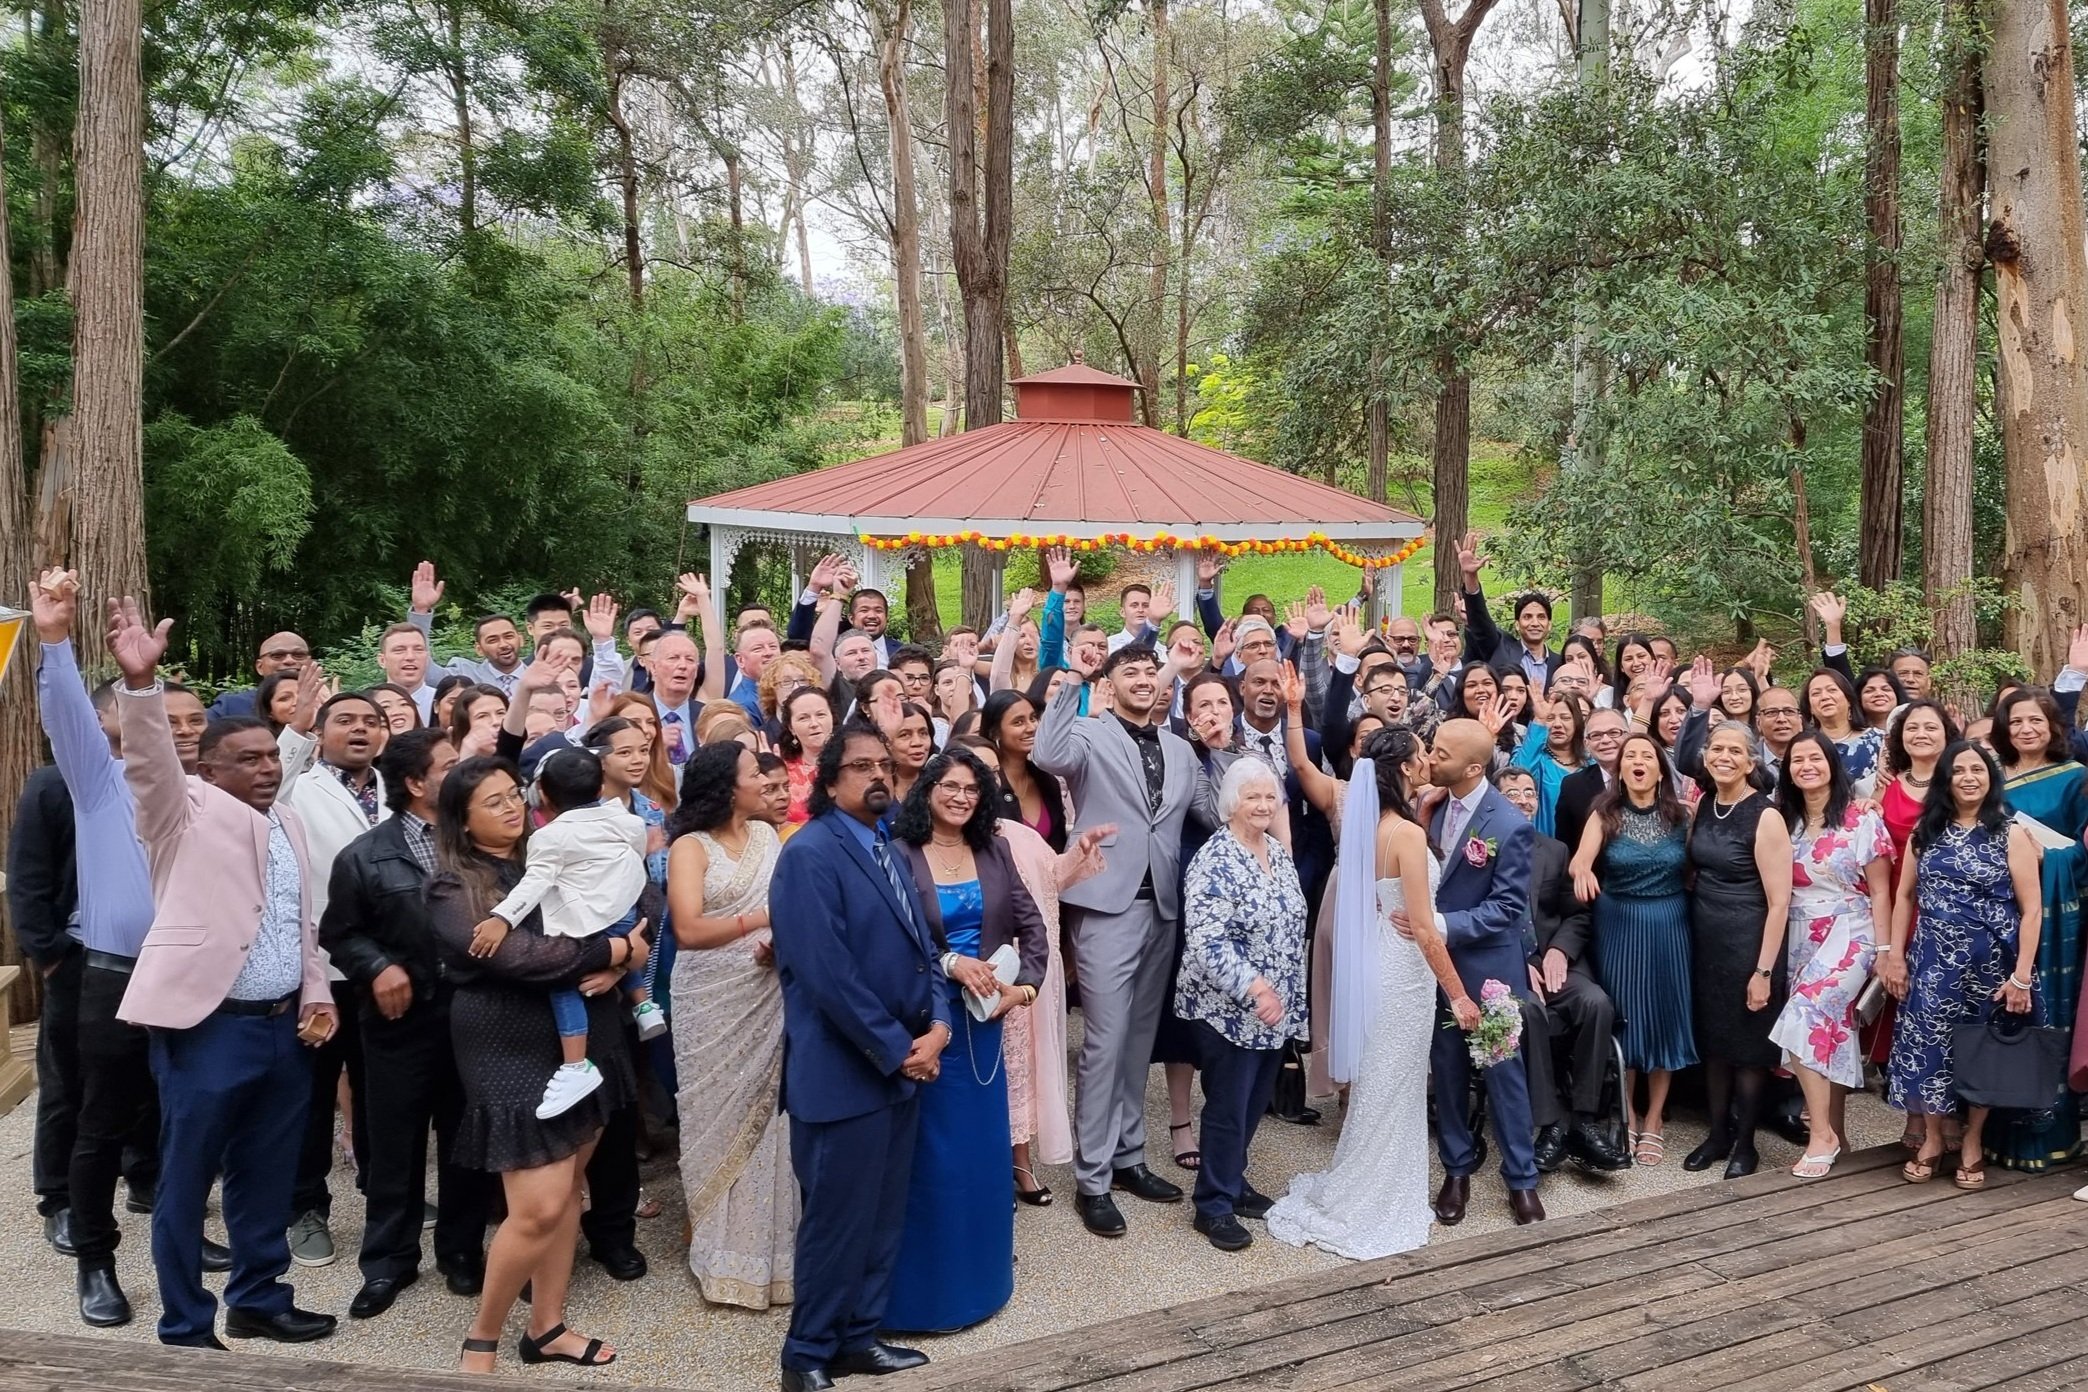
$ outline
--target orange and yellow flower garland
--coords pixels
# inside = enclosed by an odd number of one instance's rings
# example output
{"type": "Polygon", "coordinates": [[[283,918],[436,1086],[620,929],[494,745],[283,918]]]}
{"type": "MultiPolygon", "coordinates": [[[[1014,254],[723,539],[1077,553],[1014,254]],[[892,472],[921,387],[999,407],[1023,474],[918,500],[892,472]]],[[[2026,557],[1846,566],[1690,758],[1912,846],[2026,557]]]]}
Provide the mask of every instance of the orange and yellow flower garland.
{"type": "Polygon", "coordinates": [[[1270,555],[1320,549],[1348,565],[1364,569],[1375,569],[1404,562],[1424,547],[1427,537],[1417,537],[1389,556],[1367,556],[1349,549],[1316,532],[1301,539],[1229,542],[1211,536],[1193,537],[1164,532],[1143,539],[1126,532],[1078,539],[1062,534],[1017,534],[995,538],[975,531],[944,534],[909,533],[902,537],[859,536],[861,543],[874,550],[945,549],[972,543],[993,553],[1042,547],[1063,547],[1071,551],[1088,552],[1117,546],[1137,553],[1171,549],[1211,552],[1230,558],[1254,555],[1270,555]]]}

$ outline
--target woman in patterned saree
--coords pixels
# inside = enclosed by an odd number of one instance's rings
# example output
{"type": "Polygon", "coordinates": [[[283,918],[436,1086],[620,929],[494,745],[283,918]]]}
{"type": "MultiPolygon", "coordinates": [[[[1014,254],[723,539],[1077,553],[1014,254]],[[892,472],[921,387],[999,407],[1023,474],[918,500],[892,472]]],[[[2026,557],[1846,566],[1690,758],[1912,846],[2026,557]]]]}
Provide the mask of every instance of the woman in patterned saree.
{"type": "Polygon", "coordinates": [[[791,1168],[787,1120],[778,1107],[782,1061],[783,1003],[772,964],[767,895],[780,844],[773,827],[760,818],[767,789],[755,754],[734,741],[698,747],[684,766],[680,805],[672,819],[668,887],[671,923],[680,948],[673,976],[682,1173],[690,1228],[689,1264],[705,1300],[760,1310],[791,1301],[794,1234],[798,1218],[798,1192],[791,1168]]]}

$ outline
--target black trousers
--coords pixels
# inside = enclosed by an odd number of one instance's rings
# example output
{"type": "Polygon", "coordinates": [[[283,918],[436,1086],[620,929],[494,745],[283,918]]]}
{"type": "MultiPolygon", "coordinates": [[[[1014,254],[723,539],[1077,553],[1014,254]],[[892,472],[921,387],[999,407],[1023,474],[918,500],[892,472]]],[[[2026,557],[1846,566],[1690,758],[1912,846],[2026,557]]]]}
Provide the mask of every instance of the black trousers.
{"type": "Polygon", "coordinates": [[[367,1110],[364,1097],[364,1072],[357,1003],[352,986],[343,980],[330,983],[339,1025],[332,1039],[312,1052],[312,1087],[297,1166],[292,1203],[293,1219],[309,1211],[330,1219],[331,1195],[328,1182],[333,1166],[333,1143],[339,1079],[345,1069],[351,1085],[350,1142],[357,1166],[359,1188],[368,1163],[367,1110]]]}
{"type": "Polygon", "coordinates": [[[428,1140],[432,1126],[437,1154],[437,1216],[433,1251],[438,1267],[481,1266],[494,1177],[453,1164],[452,1151],[463,1099],[450,1032],[448,991],[431,999],[417,999],[401,1018],[390,1021],[365,1004],[359,1018],[362,1078],[356,1089],[365,1121],[362,1186],[366,1199],[366,1219],[358,1262],[364,1281],[406,1278],[420,1267],[428,1140]]]}
{"type": "Polygon", "coordinates": [[[1555,1076],[1552,1018],[1543,1004],[1530,997],[1522,997],[1518,999],[1523,1018],[1523,1042],[1521,1050],[1529,1092],[1532,1124],[1537,1132],[1565,1121],[1555,1076]]]}
{"type": "MultiPolygon", "coordinates": [[[[1546,1125],[1545,1115],[1558,1122],[1560,1102],[1564,1101],[1576,1115],[1595,1116],[1601,1107],[1605,1071],[1611,1062],[1616,1010],[1609,996],[1590,974],[1577,967],[1569,971],[1561,989],[1542,1005],[1551,1035],[1568,1034],[1572,1080],[1570,1096],[1561,1094],[1552,1078],[1551,1050],[1524,1049],[1536,1126],[1546,1125]],[[1538,1053],[1543,1053],[1544,1096],[1540,1099],[1538,1053]]],[[[1526,1008],[1526,1034],[1529,1027],[1526,1008]]]]}
{"type": "Polygon", "coordinates": [[[594,1254],[626,1249],[635,1245],[636,1217],[641,1191],[637,1153],[638,1127],[637,1103],[611,1113],[585,1173],[590,1203],[581,1220],[581,1230],[594,1254]]]}
{"type": "Polygon", "coordinates": [[[77,1036],[80,987],[84,966],[84,951],[74,944],[44,978],[44,996],[39,1020],[36,1058],[38,1091],[32,1159],[32,1182],[40,1215],[48,1216],[69,1206],[69,1169],[75,1140],[80,1087],[77,1036]]]}
{"type": "Polygon", "coordinates": [[[73,1237],[82,1266],[111,1267],[121,1234],[113,1211],[117,1177],[125,1175],[140,1189],[157,1188],[160,1116],[147,1030],[117,1020],[117,1011],[130,982],[129,973],[89,964],[81,974],[76,1035],[79,1062],[80,1102],[69,1174],[73,1237]]]}
{"type": "Polygon", "coordinates": [[[1202,1060],[1200,1073],[1205,1101],[1198,1138],[1201,1160],[1194,1187],[1194,1204],[1199,1217],[1212,1218],[1231,1213],[1246,1189],[1245,1171],[1248,1152],[1260,1120],[1270,1103],[1283,1050],[1242,1049],[1200,1019],[1192,1022],[1202,1060]]]}

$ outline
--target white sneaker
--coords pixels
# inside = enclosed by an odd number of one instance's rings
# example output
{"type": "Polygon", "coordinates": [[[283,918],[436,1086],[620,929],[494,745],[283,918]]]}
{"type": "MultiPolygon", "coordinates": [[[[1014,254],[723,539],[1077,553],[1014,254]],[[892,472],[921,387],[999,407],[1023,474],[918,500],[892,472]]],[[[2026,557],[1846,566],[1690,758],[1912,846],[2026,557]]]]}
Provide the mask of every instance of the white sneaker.
{"type": "Polygon", "coordinates": [[[556,1070],[547,1084],[544,1095],[536,1111],[537,1119],[549,1119],[563,1113],[602,1085],[603,1077],[590,1060],[584,1060],[576,1064],[563,1064],[556,1070]]]}
{"type": "Polygon", "coordinates": [[[668,1020],[658,1005],[648,999],[634,1008],[633,1015],[641,1041],[649,1041],[667,1032],[669,1028],[668,1020]]]}

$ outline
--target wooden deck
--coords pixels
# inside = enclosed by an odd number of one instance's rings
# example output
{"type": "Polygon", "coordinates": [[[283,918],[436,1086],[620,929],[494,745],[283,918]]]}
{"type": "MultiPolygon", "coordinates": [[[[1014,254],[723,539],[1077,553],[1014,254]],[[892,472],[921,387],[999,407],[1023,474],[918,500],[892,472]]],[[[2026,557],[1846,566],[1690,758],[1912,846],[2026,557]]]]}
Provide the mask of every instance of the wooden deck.
{"type": "Polygon", "coordinates": [[[2076,1167],[2032,1177],[1992,1171],[1984,1192],[1956,1191],[1946,1170],[1926,1186],[1903,1183],[1895,1146],[1849,1156],[1827,1180],[1803,1184],[1780,1172],[1697,1188],[1195,1302],[937,1364],[884,1381],[882,1392],[1192,1392],[1331,1392],[1335,1389],[1430,1390],[1487,1387],[1539,1392],[1599,1389],[1736,1392],[2008,1388],[2012,1392],[2088,1389],[2088,1206],[2069,1197],[2085,1176],[2076,1167]]]}

